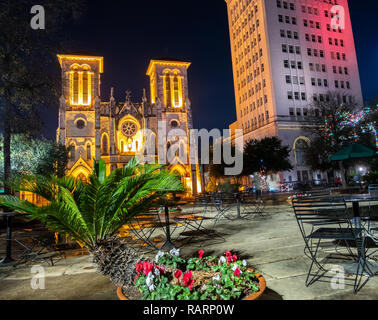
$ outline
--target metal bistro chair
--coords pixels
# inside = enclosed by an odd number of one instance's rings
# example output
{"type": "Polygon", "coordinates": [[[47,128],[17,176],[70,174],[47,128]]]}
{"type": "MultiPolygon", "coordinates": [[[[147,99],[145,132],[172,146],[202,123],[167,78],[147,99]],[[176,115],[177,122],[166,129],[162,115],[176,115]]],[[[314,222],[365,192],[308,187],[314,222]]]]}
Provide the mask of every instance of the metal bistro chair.
{"type": "Polygon", "coordinates": [[[210,197],[206,195],[199,195],[194,198],[194,200],[188,203],[189,208],[191,205],[191,210],[189,209],[188,212],[178,216],[174,218],[180,224],[184,225],[184,229],[180,232],[180,236],[187,237],[188,241],[198,235],[208,235],[208,230],[203,227],[203,222],[208,219],[211,219],[206,215],[209,210],[209,203],[211,203],[210,197]]]}
{"type": "Polygon", "coordinates": [[[326,197],[293,199],[292,203],[296,219],[305,243],[305,253],[312,261],[306,279],[306,285],[307,287],[323,277],[327,278],[326,274],[328,271],[325,267],[325,263],[321,262],[318,257],[321,241],[341,241],[345,243],[347,250],[353,258],[357,258],[352,252],[350,246],[349,241],[356,241],[359,254],[357,260],[358,264],[356,276],[354,280],[354,290],[356,294],[366,283],[366,281],[360,286],[362,276],[365,270],[366,262],[364,255],[365,249],[365,238],[361,236],[362,230],[354,228],[348,215],[347,206],[343,197],[326,197]],[[317,272],[313,272],[315,265],[318,269],[317,272]]]}
{"type": "Polygon", "coordinates": [[[262,199],[258,199],[254,194],[248,193],[241,193],[240,198],[241,205],[242,209],[241,215],[243,218],[260,216],[258,217],[264,217],[264,211],[265,205],[264,207],[264,202],[262,199]]]}
{"type": "Polygon", "coordinates": [[[361,217],[362,222],[364,226],[369,232],[374,231],[374,227],[372,231],[371,228],[372,228],[372,224],[377,223],[378,219],[373,217],[373,210],[374,206],[373,204],[374,202],[378,202],[378,185],[376,184],[372,184],[368,186],[368,192],[369,196],[373,197],[376,199],[369,200],[368,203],[368,210],[367,215],[365,211],[365,215],[361,217]]]}

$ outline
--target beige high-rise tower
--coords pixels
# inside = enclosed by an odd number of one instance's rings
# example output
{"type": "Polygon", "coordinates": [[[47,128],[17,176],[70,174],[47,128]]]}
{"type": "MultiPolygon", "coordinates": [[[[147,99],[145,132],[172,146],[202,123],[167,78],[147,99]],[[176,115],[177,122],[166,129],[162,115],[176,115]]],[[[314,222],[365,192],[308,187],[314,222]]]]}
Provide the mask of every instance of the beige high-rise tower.
{"type": "Polygon", "coordinates": [[[312,141],[303,134],[301,120],[305,119],[314,100],[325,101],[329,98],[328,92],[338,92],[343,102],[354,97],[357,103],[362,104],[362,94],[353,35],[347,0],[286,0],[226,0],[228,14],[236,105],[237,121],[230,125],[230,129],[243,129],[246,140],[263,138],[267,136],[277,136],[293,150],[290,159],[295,169],[272,178],[283,182],[327,179],[326,174],[321,172],[314,172],[306,165],[305,150],[312,141]],[[345,19],[345,28],[332,28],[337,12],[341,19],[345,19]]]}

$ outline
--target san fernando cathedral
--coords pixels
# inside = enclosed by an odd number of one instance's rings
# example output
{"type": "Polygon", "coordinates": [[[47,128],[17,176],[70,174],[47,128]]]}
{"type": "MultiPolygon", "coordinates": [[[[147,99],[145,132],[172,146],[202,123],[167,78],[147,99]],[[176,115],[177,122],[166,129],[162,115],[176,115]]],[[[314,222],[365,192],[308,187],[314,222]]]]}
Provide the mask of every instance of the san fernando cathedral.
{"type": "MultiPolygon", "coordinates": [[[[150,79],[150,94],[148,98],[144,89],[142,101],[138,102],[131,101],[130,94],[126,94],[126,100],[118,103],[113,96],[112,88],[109,101],[102,101],[100,91],[101,75],[104,71],[104,57],[71,55],[58,55],[59,62],[62,70],[62,95],[60,100],[59,117],[59,125],[57,131],[57,141],[69,148],[69,161],[68,166],[69,174],[85,181],[93,169],[93,160],[103,159],[106,164],[107,174],[116,168],[121,168],[134,156],[140,153],[144,149],[145,137],[142,129],[149,129],[155,140],[156,154],[173,144],[182,144],[179,137],[172,138],[169,134],[170,130],[180,129],[187,134],[186,145],[189,140],[189,130],[193,128],[192,113],[188,93],[188,84],[187,71],[191,63],[173,60],[151,60],[147,70],[147,75],[150,79]],[[158,126],[162,124],[166,126],[163,131],[166,135],[164,144],[158,142],[158,126]]],[[[190,163],[190,147],[186,155],[188,161],[184,162],[176,161],[170,165],[170,170],[180,174],[189,194],[201,192],[201,177],[198,165],[190,163]]]]}

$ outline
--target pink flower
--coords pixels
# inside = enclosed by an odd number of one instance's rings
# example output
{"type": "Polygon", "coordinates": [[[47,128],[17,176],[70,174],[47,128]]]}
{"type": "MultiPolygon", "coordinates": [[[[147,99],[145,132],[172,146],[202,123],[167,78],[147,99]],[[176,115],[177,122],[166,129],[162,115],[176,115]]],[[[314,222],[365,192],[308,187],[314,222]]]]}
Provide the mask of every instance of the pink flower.
{"type": "Polygon", "coordinates": [[[164,266],[157,266],[157,269],[161,272],[159,273],[164,273],[165,271],[165,270],[164,266]]]}
{"type": "Polygon", "coordinates": [[[198,252],[199,256],[199,260],[200,258],[201,260],[204,253],[204,250],[200,250],[198,252]]]}
{"type": "Polygon", "coordinates": [[[233,274],[240,278],[240,276],[241,272],[239,268],[236,268],[233,274]]]}

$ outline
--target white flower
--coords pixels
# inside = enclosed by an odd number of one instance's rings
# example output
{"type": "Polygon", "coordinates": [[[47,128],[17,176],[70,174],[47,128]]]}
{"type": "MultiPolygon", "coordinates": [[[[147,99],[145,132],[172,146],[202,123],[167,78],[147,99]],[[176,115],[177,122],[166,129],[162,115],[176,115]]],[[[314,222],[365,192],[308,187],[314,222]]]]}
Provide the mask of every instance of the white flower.
{"type": "Polygon", "coordinates": [[[218,262],[218,264],[222,264],[226,262],[226,258],[223,256],[221,256],[218,262]]]}
{"type": "Polygon", "coordinates": [[[233,272],[234,271],[240,267],[236,264],[234,264],[232,268],[233,272]]]}
{"type": "Polygon", "coordinates": [[[155,268],[154,271],[155,276],[159,277],[160,275],[160,270],[157,268],[155,268]]]}
{"type": "Polygon", "coordinates": [[[146,285],[149,287],[153,285],[154,283],[154,274],[153,276],[152,272],[150,272],[147,277],[146,280],[146,285]]]}
{"type": "Polygon", "coordinates": [[[181,249],[177,249],[173,248],[174,249],[171,249],[169,253],[173,256],[179,256],[180,250],[181,249]]]}
{"type": "Polygon", "coordinates": [[[245,268],[247,265],[247,261],[245,260],[244,261],[243,259],[242,264],[245,268]]]}
{"type": "Polygon", "coordinates": [[[220,281],[220,276],[218,273],[218,275],[212,278],[212,280],[216,281],[220,281]]]}
{"type": "Polygon", "coordinates": [[[148,287],[149,291],[151,292],[155,290],[155,287],[152,283],[152,285],[148,287]]]}
{"type": "Polygon", "coordinates": [[[155,257],[155,262],[158,263],[159,258],[164,256],[166,254],[164,252],[160,251],[159,250],[155,257]]]}

